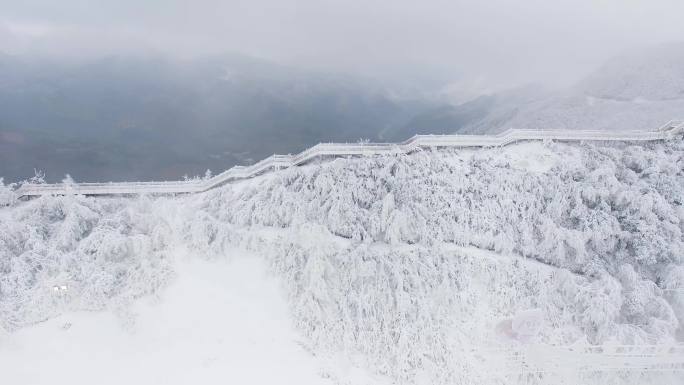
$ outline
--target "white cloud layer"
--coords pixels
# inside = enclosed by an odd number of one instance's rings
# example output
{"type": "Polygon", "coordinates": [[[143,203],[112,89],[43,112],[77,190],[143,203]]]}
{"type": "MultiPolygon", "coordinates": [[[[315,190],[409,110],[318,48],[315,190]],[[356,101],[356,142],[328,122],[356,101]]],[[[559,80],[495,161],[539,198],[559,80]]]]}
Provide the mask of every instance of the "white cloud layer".
{"type": "Polygon", "coordinates": [[[0,0],[0,51],[19,52],[35,51],[74,56],[129,51],[162,51],[184,56],[227,51],[238,52],[299,66],[388,78],[462,82],[464,78],[479,79],[484,88],[495,89],[532,81],[559,84],[572,82],[611,56],[633,46],[680,40],[684,37],[684,25],[679,19],[684,12],[684,2],[676,0],[556,0],[491,0],[487,1],[437,0],[422,1],[394,0],[271,0],[267,1],[205,0],[88,1],[82,0],[26,0],[22,1],[0,0]]]}

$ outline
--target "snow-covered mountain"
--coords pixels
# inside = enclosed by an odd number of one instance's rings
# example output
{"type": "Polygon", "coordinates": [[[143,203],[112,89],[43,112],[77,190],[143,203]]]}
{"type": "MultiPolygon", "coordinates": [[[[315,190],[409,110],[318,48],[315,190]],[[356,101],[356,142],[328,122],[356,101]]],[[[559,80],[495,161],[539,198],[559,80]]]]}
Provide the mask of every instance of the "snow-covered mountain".
{"type": "Polygon", "coordinates": [[[684,99],[684,43],[677,43],[648,47],[627,53],[612,59],[600,69],[579,83],[578,90],[596,98],[612,99],[622,101],[634,101],[634,102],[679,100],[684,99]]]}
{"type": "MultiPolygon", "coordinates": [[[[45,197],[27,202],[14,202],[11,191],[4,192],[8,206],[0,210],[0,323],[6,334],[0,338],[0,367],[14,345],[31,344],[24,336],[45,322],[84,310],[113,312],[128,333],[145,333],[145,322],[136,327],[138,302],[164,295],[184,273],[183,260],[227,260],[238,249],[260,259],[280,284],[302,351],[319,359],[321,383],[369,384],[373,375],[394,383],[508,383],[479,359],[481,350],[516,347],[523,342],[500,329],[521,312],[541,313],[540,330],[529,338],[543,346],[581,344],[666,344],[684,341],[684,161],[684,145],[680,139],[666,143],[612,144],[522,143],[502,148],[422,151],[410,154],[327,161],[283,170],[194,196],[122,198],[45,197]],[[369,375],[353,376],[349,372],[360,371],[369,375]]],[[[591,373],[582,383],[681,384],[682,374],[591,373]]],[[[206,308],[193,308],[204,317],[226,316],[219,304],[209,301],[206,308]]],[[[93,324],[71,317],[69,332],[84,334],[80,328],[93,324]]],[[[227,302],[223,306],[234,310],[232,317],[243,317],[242,302],[227,302]]],[[[225,333],[216,327],[216,336],[201,334],[211,346],[225,333]]],[[[170,336],[183,346],[185,331],[170,336]]]]}
{"type": "Polygon", "coordinates": [[[599,69],[568,89],[554,91],[530,86],[482,97],[458,106],[446,106],[421,114],[407,126],[419,132],[442,131],[451,126],[452,132],[467,133],[494,133],[510,128],[538,129],[605,130],[630,130],[653,129],[672,119],[681,119],[684,115],[684,43],[675,43],[644,48],[626,53],[609,61],[599,69]]]}

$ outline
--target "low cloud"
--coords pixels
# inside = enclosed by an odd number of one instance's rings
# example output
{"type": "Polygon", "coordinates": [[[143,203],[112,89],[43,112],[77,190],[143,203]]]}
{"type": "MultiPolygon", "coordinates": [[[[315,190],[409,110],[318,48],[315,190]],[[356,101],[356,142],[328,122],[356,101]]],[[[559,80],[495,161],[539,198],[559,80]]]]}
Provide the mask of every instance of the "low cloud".
{"type": "Polygon", "coordinates": [[[114,2],[25,0],[0,4],[0,50],[10,52],[43,52],[73,56],[136,51],[159,51],[181,56],[191,56],[221,52],[237,52],[296,66],[411,82],[433,82],[447,84],[476,84],[484,90],[494,90],[529,82],[563,85],[573,82],[608,58],[632,46],[672,41],[684,38],[684,25],[678,18],[684,11],[684,3],[676,0],[637,1],[633,0],[561,0],[552,2],[539,0],[443,1],[376,0],[372,1],[310,0],[233,1],[205,0],[134,1],[124,0],[114,2]]]}

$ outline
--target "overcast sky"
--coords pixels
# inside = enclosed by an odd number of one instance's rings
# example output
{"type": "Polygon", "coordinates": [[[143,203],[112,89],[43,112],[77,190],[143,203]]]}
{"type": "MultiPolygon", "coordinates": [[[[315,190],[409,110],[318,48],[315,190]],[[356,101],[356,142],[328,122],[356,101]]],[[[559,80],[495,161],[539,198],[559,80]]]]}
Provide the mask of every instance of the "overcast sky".
{"type": "Polygon", "coordinates": [[[502,88],[528,82],[541,82],[560,85],[572,82],[610,57],[632,46],[684,40],[684,0],[489,0],[471,1],[449,0],[297,0],[244,1],[222,0],[0,0],[0,51],[13,53],[38,52],[79,57],[121,52],[162,51],[185,57],[218,52],[238,52],[291,65],[384,78],[435,78],[485,90],[502,88]]]}

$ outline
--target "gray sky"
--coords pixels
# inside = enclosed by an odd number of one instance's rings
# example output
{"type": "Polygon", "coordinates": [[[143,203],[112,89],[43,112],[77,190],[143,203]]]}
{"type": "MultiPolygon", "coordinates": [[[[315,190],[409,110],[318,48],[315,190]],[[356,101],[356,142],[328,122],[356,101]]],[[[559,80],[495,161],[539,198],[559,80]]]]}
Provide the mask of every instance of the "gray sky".
{"type": "Polygon", "coordinates": [[[632,46],[684,40],[684,0],[491,0],[487,1],[435,0],[412,1],[400,0],[251,0],[245,1],[223,0],[0,0],[0,51],[14,53],[37,52],[80,57],[110,53],[154,50],[185,56],[228,51],[242,53],[291,65],[391,79],[437,79],[451,82],[455,88],[471,88],[477,92],[499,89],[527,82],[542,82],[554,85],[569,84],[610,57],[632,46]]]}

